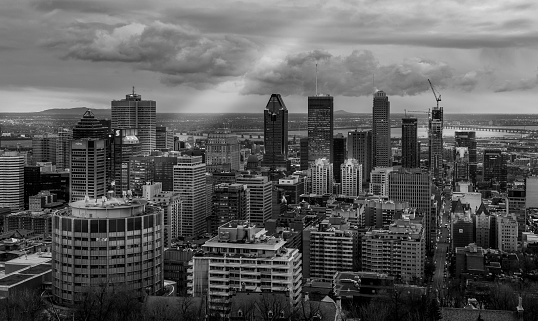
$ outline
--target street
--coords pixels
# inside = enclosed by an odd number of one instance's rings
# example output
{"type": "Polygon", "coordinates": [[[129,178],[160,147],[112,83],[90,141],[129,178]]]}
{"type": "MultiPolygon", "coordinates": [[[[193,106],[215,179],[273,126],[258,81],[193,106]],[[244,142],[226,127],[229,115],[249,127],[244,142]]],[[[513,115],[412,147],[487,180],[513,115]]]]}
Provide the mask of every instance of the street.
{"type": "Polygon", "coordinates": [[[434,262],[436,262],[436,268],[433,277],[433,289],[437,289],[443,286],[445,269],[446,255],[450,244],[446,241],[449,235],[448,227],[447,229],[444,224],[448,224],[449,211],[443,211],[440,231],[441,231],[437,245],[434,256],[434,262]]]}

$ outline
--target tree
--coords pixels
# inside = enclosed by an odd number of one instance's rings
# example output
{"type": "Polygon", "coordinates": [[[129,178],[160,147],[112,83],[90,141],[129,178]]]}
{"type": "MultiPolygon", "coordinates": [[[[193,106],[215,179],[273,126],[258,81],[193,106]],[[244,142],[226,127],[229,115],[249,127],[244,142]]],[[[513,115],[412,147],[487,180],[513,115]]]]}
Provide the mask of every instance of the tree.
{"type": "Polygon", "coordinates": [[[45,308],[46,306],[44,302],[41,298],[38,292],[27,290],[13,293],[8,297],[0,300],[0,320],[11,321],[42,320],[46,320],[45,308]]]}

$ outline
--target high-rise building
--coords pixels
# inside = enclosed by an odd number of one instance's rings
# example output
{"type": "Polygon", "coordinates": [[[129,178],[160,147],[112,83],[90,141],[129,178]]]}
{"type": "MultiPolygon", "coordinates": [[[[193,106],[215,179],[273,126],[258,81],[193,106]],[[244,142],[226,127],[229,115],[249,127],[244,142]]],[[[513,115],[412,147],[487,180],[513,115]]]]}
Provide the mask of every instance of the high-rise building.
{"type": "Polygon", "coordinates": [[[420,169],[408,169],[400,168],[399,170],[393,171],[389,174],[388,195],[389,199],[394,201],[407,202],[409,203],[409,207],[415,209],[420,213],[429,213],[431,209],[432,181],[429,173],[421,171],[420,169]]]}
{"type": "Polygon", "coordinates": [[[497,245],[498,249],[507,252],[516,252],[518,248],[518,223],[515,215],[497,215],[496,218],[497,245]]]}
{"type": "Polygon", "coordinates": [[[56,143],[56,168],[61,171],[66,170],[70,168],[70,153],[71,141],[73,138],[72,130],[67,128],[59,128],[57,136],[58,136],[56,143]]]}
{"type": "MultiPolygon", "coordinates": [[[[163,209],[163,215],[164,231],[163,240],[165,248],[171,247],[173,242],[181,236],[178,231],[179,221],[182,211],[182,203],[180,195],[178,192],[162,192],[162,191],[151,196],[148,200],[150,200],[156,205],[163,209]]],[[[144,185],[148,187],[152,185],[144,185]]]]}
{"type": "Polygon", "coordinates": [[[162,182],[162,191],[173,191],[174,186],[173,185],[173,168],[177,163],[177,155],[173,154],[169,154],[165,155],[152,157],[154,158],[154,173],[153,182],[162,182]]]}
{"type": "Polygon", "coordinates": [[[366,183],[370,178],[370,174],[372,170],[372,161],[373,163],[372,154],[372,130],[356,130],[348,132],[347,144],[347,148],[348,158],[353,158],[357,160],[362,166],[363,174],[362,179],[362,183],[366,183]]]}
{"type": "Polygon", "coordinates": [[[141,145],[142,153],[149,155],[152,151],[156,149],[156,102],[153,100],[142,100],[141,95],[134,93],[134,87],[132,94],[127,94],[125,99],[117,100],[112,100],[111,105],[112,127],[116,129],[131,128],[136,128],[138,132],[137,136],[141,145]]]}
{"type": "Polygon", "coordinates": [[[410,208],[408,202],[403,202],[385,201],[381,199],[370,199],[362,201],[364,205],[363,208],[363,214],[359,223],[359,226],[364,227],[368,227],[383,228],[389,226],[397,218],[401,218],[404,212],[410,208]]]}
{"type": "Polygon", "coordinates": [[[174,149],[174,132],[167,127],[163,126],[157,126],[156,129],[156,148],[157,150],[161,150],[165,149],[172,150],[174,149]]]}
{"type": "Polygon", "coordinates": [[[37,194],[41,191],[41,172],[39,166],[25,166],[24,169],[24,209],[29,209],[29,198],[37,194]]]}
{"type": "Polygon", "coordinates": [[[52,258],[52,292],[56,302],[63,305],[72,305],[80,303],[91,288],[100,289],[104,285],[111,287],[118,287],[132,292],[140,299],[147,295],[157,294],[163,287],[163,218],[162,209],[147,205],[147,200],[137,199],[109,199],[105,197],[101,199],[88,199],[70,203],[70,207],[53,214],[52,258]]]}
{"type": "Polygon", "coordinates": [[[143,186],[149,183],[154,183],[154,161],[155,157],[151,156],[142,156],[138,155],[129,157],[127,169],[128,171],[127,173],[129,189],[135,197],[141,197],[143,194],[143,186]]]}
{"type": "Polygon", "coordinates": [[[535,197],[535,195],[538,195],[538,176],[530,176],[525,178],[525,203],[525,208],[538,208],[538,197],[535,197]],[[526,197],[528,195],[530,197],[526,197]]]}
{"type": "Polygon", "coordinates": [[[308,97],[308,159],[309,163],[313,163],[316,159],[325,158],[331,163],[333,162],[333,97],[329,95],[321,95],[308,97]]]}
{"type": "Polygon", "coordinates": [[[369,193],[374,195],[381,196],[388,196],[389,180],[389,174],[393,171],[393,167],[377,167],[372,170],[370,174],[369,193]]]}
{"type": "Polygon", "coordinates": [[[333,138],[333,166],[335,170],[334,173],[334,179],[335,183],[342,183],[340,169],[341,166],[344,162],[346,158],[347,153],[346,152],[346,138],[340,132],[333,138]]]}
{"type": "Polygon", "coordinates": [[[216,133],[209,134],[206,144],[206,164],[208,172],[219,172],[240,171],[240,153],[239,142],[237,136],[232,134],[229,130],[222,130],[216,133]]]}
{"type": "Polygon", "coordinates": [[[316,226],[311,226],[303,230],[303,240],[302,244],[303,262],[303,278],[309,278],[320,279],[326,281],[331,282],[334,276],[337,271],[356,271],[358,263],[356,259],[359,253],[358,244],[358,234],[356,230],[351,229],[350,224],[345,222],[341,217],[333,217],[325,220],[316,226]]]}
{"type": "Polygon", "coordinates": [[[42,135],[34,135],[32,142],[33,161],[38,162],[50,162],[54,165],[56,165],[56,160],[57,148],[56,146],[58,138],[58,135],[52,134],[46,134],[42,135]]]}
{"type": "Polygon", "coordinates": [[[300,170],[307,170],[309,167],[309,160],[308,156],[309,146],[309,139],[306,137],[302,138],[300,138],[300,170]]]}
{"type": "Polygon", "coordinates": [[[206,167],[202,160],[202,156],[179,156],[177,164],[173,167],[174,188],[174,192],[179,192],[183,203],[183,209],[178,226],[178,234],[184,236],[198,236],[206,231],[206,176],[205,178],[206,167]]]}
{"type": "Polygon", "coordinates": [[[223,183],[215,186],[212,195],[212,211],[210,216],[208,219],[208,232],[212,234],[218,232],[218,227],[228,222],[236,220],[249,221],[250,217],[250,191],[245,184],[231,184],[223,183]]]}
{"type": "Polygon", "coordinates": [[[358,163],[357,159],[348,158],[340,167],[341,178],[342,188],[342,194],[348,196],[357,196],[362,193],[362,165],[358,163]]]}
{"type": "Polygon", "coordinates": [[[129,178],[129,159],[133,156],[137,156],[141,154],[141,148],[140,143],[136,135],[137,134],[136,129],[115,129],[112,147],[112,170],[116,195],[122,195],[122,192],[130,189],[129,178]]]}
{"type": "Polygon", "coordinates": [[[24,209],[24,198],[25,184],[24,180],[25,176],[24,158],[25,157],[16,152],[4,152],[0,152],[0,207],[10,208],[12,211],[16,211],[24,209]]]}
{"type": "Polygon", "coordinates": [[[329,160],[325,158],[320,158],[315,160],[315,161],[311,168],[311,193],[319,195],[332,194],[333,188],[333,164],[329,162],[329,160]]]}
{"type": "Polygon", "coordinates": [[[507,180],[507,155],[498,149],[485,149],[483,155],[483,177],[484,181],[488,181],[492,183],[497,183],[501,186],[506,186],[507,180]]]}
{"type": "Polygon", "coordinates": [[[217,315],[227,319],[231,312],[231,306],[230,299],[234,292],[241,290],[246,291],[284,291],[292,307],[296,306],[301,300],[302,283],[301,254],[298,249],[286,247],[286,241],[279,238],[269,237],[266,230],[252,225],[245,221],[232,221],[218,228],[218,235],[206,242],[202,247],[205,254],[200,253],[192,257],[188,272],[187,294],[191,296],[208,298],[208,311],[210,315],[217,315]]]}
{"type": "Polygon", "coordinates": [[[390,102],[385,92],[381,91],[377,91],[373,97],[373,128],[372,133],[373,155],[373,163],[372,167],[388,167],[392,166],[391,134],[390,111],[390,102]]]}
{"type": "Polygon", "coordinates": [[[293,175],[289,177],[279,179],[278,184],[275,184],[275,188],[283,190],[283,196],[286,200],[287,204],[300,204],[300,195],[305,194],[305,179],[302,177],[293,175]]]}
{"type": "Polygon", "coordinates": [[[491,216],[483,212],[479,214],[477,213],[475,220],[476,220],[475,228],[476,242],[475,240],[476,245],[486,249],[490,248],[490,244],[491,216]]]}
{"type": "Polygon", "coordinates": [[[476,184],[477,157],[477,148],[476,133],[473,131],[455,131],[455,147],[467,147],[469,156],[468,155],[469,161],[469,180],[474,184],[476,184]]]}
{"type": "Polygon", "coordinates": [[[72,140],[77,140],[85,138],[106,139],[110,131],[110,128],[106,126],[104,121],[96,119],[94,114],[88,109],[83,115],[81,119],[75,126],[72,131],[73,136],[72,140]]]}
{"type": "Polygon", "coordinates": [[[70,195],[71,201],[83,200],[87,197],[94,199],[104,196],[106,192],[106,167],[105,163],[106,155],[106,145],[104,140],[98,139],[82,139],[72,141],[71,146],[71,156],[70,195]]]}
{"type": "Polygon", "coordinates": [[[280,94],[272,94],[264,112],[264,139],[265,153],[263,157],[262,166],[269,167],[273,169],[281,168],[286,169],[287,165],[288,145],[288,111],[284,103],[280,94]]]}
{"type": "Polygon", "coordinates": [[[237,176],[236,183],[246,185],[249,190],[250,198],[250,222],[259,226],[264,226],[264,223],[272,217],[272,183],[266,176],[248,175],[237,176]]]}
{"type": "Polygon", "coordinates": [[[418,128],[417,125],[417,118],[407,117],[402,119],[402,167],[407,168],[416,168],[420,167],[420,152],[417,133],[418,128]]]}
{"type": "Polygon", "coordinates": [[[433,107],[429,120],[429,163],[430,171],[433,179],[438,180],[442,177],[443,171],[442,167],[443,163],[443,107],[433,107]]]}
{"type": "Polygon", "coordinates": [[[424,229],[421,224],[412,223],[408,220],[396,220],[396,222],[390,225],[388,230],[372,230],[367,232],[362,238],[362,271],[383,273],[401,278],[403,282],[415,279],[422,279],[424,276],[424,266],[426,254],[426,244],[425,240],[424,229]]]}
{"type": "Polygon", "coordinates": [[[469,181],[470,177],[469,151],[467,147],[454,147],[454,176],[453,181],[454,183],[462,181],[463,182],[469,181]]]}

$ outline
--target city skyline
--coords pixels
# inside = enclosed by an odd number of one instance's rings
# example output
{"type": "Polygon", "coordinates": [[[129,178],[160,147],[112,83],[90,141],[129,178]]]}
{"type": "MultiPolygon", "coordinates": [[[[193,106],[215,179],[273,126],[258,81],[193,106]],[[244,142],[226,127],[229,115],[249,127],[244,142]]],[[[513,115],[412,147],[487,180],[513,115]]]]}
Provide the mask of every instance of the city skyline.
{"type": "Polygon", "coordinates": [[[270,94],[281,92],[291,113],[307,111],[306,96],[315,94],[315,63],[319,66],[319,91],[337,97],[336,111],[368,112],[369,96],[377,89],[384,90],[392,98],[394,114],[406,109],[431,109],[435,104],[426,79],[430,79],[443,95],[443,104],[449,112],[504,113],[529,113],[536,95],[537,35],[532,14],[536,4],[528,0],[514,4],[496,0],[486,4],[446,1],[437,1],[434,6],[415,1],[403,3],[395,1],[346,3],[339,0],[313,4],[305,1],[285,2],[269,5],[254,0],[232,5],[215,2],[198,3],[157,1],[152,3],[119,1],[69,2],[55,0],[7,2],[0,4],[0,31],[3,41],[0,51],[3,73],[0,77],[1,93],[6,103],[0,112],[26,111],[83,106],[100,109],[134,85],[146,97],[160,102],[159,109],[164,112],[254,112],[253,107],[263,105],[270,94]]]}

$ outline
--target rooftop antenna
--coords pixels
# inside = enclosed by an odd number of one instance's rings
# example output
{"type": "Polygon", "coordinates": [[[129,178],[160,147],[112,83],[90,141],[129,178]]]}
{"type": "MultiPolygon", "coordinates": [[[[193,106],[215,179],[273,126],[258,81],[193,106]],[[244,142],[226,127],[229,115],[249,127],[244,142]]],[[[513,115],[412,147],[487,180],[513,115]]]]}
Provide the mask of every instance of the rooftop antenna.
{"type": "Polygon", "coordinates": [[[133,85],[132,89],[132,93],[134,96],[135,92],[135,88],[133,85]]]}
{"type": "Polygon", "coordinates": [[[373,72],[372,76],[373,88],[374,93],[375,91],[375,87],[376,89],[375,84],[375,75],[373,72]]]}
{"type": "Polygon", "coordinates": [[[318,94],[318,65],[316,62],[316,72],[315,76],[316,92],[316,97],[318,94]]]}

